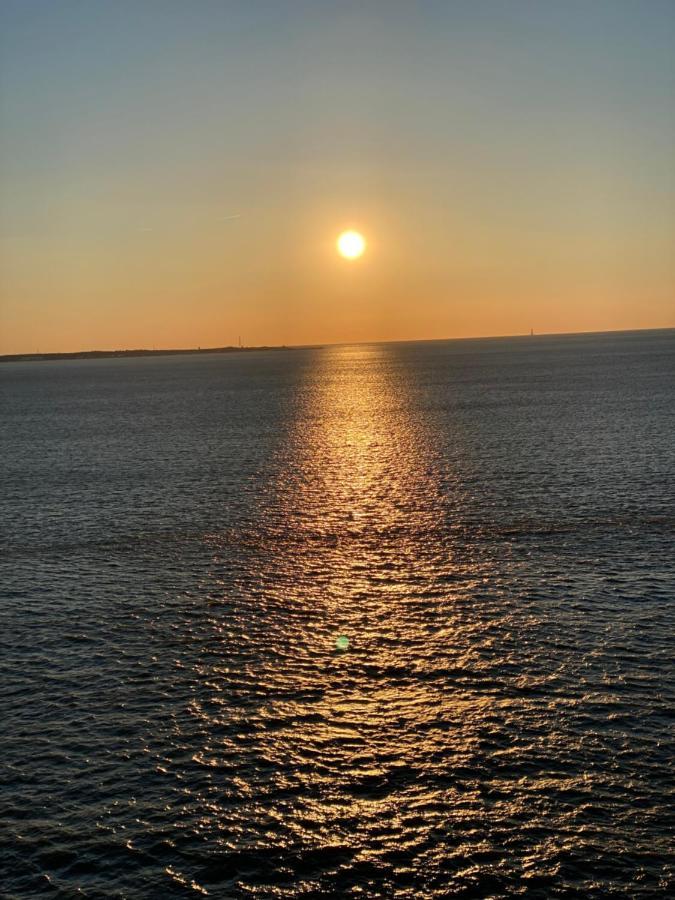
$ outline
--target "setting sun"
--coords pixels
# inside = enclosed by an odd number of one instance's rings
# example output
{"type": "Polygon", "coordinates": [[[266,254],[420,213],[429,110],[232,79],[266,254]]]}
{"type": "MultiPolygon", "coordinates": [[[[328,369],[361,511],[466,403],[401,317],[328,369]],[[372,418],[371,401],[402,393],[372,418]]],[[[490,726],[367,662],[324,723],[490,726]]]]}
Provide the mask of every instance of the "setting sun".
{"type": "Polygon", "coordinates": [[[344,258],[351,259],[356,259],[362,255],[365,249],[366,243],[364,237],[358,232],[352,230],[341,233],[337,240],[337,247],[338,251],[344,258]]]}

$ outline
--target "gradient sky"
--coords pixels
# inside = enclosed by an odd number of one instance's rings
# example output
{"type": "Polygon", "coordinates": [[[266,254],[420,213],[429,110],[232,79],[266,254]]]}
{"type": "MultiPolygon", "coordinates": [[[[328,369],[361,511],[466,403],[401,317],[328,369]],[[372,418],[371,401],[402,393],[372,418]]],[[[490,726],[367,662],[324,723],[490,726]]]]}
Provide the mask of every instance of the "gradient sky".
{"type": "Polygon", "coordinates": [[[242,341],[249,344],[403,339],[675,326],[675,0],[528,2],[487,0],[406,2],[166,0],[1,0],[0,16],[0,353],[102,348],[215,346],[242,341]],[[364,232],[369,252],[356,263],[340,259],[334,249],[335,238],[347,226],[364,232]]]}

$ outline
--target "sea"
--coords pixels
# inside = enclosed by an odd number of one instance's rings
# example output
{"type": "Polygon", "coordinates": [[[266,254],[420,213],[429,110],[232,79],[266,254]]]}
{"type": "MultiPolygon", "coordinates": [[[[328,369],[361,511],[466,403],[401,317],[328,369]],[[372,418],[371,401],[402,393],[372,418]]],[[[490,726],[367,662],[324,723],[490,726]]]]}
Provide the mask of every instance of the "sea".
{"type": "Polygon", "coordinates": [[[315,347],[184,356],[12,362],[0,365],[1,443],[0,546],[0,897],[5,898],[422,898],[653,898],[675,892],[673,832],[675,561],[675,330],[315,347]]]}

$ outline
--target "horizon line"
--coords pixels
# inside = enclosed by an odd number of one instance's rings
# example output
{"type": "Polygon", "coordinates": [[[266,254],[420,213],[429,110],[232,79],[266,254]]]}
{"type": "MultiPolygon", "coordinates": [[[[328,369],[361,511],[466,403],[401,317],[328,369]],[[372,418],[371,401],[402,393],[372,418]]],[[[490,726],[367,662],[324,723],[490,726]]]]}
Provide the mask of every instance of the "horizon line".
{"type": "Polygon", "coordinates": [[[300,344],[268,344],[252,345],[234,344],[213,346],[145,348],[141,347],[48,351],[32,351],[0,354],[0,361],[9,362],[15,360],[44,359],[60,357],[133,355],[169,355],[270,350],[322,348],[332,346],[355,346],[373,344],[435,343],[461,341],[492,340],[521,338],[554,337],[669,331],[675,330],[675,324],[668,326],[577,331],[525,332],[505,334],[483,335],[473,335],[457,337],[354,340],[352,341],[317,341],[300,344]]]}

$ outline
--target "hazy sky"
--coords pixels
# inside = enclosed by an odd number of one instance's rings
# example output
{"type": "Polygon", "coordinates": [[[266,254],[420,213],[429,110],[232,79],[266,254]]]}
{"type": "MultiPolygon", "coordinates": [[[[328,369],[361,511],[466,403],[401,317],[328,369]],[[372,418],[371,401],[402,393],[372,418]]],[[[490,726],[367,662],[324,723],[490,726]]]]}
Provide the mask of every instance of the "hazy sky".
{"type": "Polygon", "coordinates": [[[397,339],[675,326],[675,0],[583,0],[402,2],[167,0],[1,0],[0,13],[0,352],[201,345],[287,343],[397,339]],[[335,238],[347,226],[363,231],[369,248],[360,261],[346,262],[335,253],[335,238]]]}

